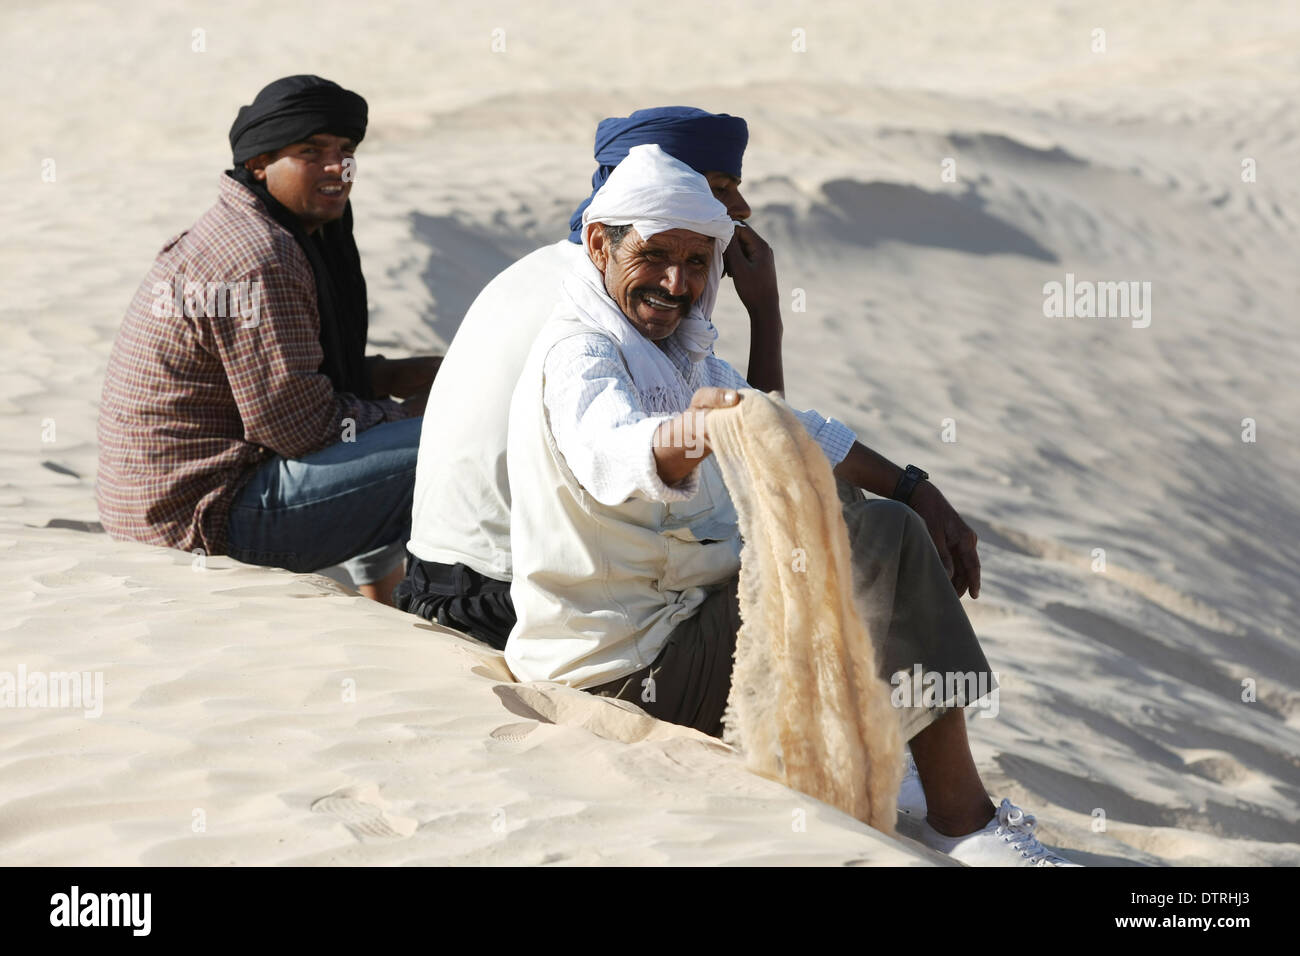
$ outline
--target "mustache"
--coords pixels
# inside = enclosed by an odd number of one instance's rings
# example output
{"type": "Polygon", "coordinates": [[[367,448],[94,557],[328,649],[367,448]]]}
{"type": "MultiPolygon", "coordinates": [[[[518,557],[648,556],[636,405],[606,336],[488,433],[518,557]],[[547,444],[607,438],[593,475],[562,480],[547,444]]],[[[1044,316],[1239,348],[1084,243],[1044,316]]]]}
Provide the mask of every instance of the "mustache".
{"type": "Polygon", "coordinates": [[[652,296],[661,301],[684,308],[690,306],[693,301],[690,296],[682,296],[666,293],[662,289],[654,287],[639,287],[632,290],[632,295],[638,297],[652,296]]]}

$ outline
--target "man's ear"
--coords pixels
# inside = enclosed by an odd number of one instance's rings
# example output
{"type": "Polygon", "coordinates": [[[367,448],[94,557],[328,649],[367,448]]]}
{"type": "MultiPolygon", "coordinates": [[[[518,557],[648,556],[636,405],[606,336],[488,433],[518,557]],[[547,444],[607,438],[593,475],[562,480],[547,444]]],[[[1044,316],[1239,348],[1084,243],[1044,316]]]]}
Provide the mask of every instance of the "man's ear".
{"type": "Polygon", "coordinates": [[[586,228],[586,243],[591,261],[603,275],[606,269],[611,252],[604,225],[600,223],[587,223],[586,228]]]}
{"type": "Polygon", "coordinates": [[[266,178],[266,174],[265,167],[270,164],[273,158],[273,154],[269,153],[262,153],[245,161],[243,165],[246,169],[250,171],[258,182],[265,182],[266,178]]]}

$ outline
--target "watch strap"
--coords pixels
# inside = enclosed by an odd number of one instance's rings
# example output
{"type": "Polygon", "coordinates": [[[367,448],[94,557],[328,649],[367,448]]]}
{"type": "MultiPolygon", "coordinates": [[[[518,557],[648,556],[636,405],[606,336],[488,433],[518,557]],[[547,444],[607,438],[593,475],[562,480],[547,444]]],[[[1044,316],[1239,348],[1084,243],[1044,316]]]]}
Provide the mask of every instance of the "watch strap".
{"type": "Polygon", "coordinates": [[[929,477],[928,473],[913,465],[909,464],[900,478],[891,497],[895,500],[908,504],[917,485],[929,477]]]}

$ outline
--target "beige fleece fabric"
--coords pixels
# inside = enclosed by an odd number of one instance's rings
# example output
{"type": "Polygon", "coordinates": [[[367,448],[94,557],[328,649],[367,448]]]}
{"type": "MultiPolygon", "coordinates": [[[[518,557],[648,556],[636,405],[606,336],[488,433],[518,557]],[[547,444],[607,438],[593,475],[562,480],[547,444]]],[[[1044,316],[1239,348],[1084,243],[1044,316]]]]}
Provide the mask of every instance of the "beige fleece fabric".
{"type": "Polygon", "coordinates": [[[752,770],[837,807],[884,833],[893,833],[904,743],[886,683],[878,677],[873,645],[854,598],[849,539],[829,461],[779,395],[745,390],[738,406],[710,411],[707,422],[709,440],[738,513],[743,539],[739,592],[741,619],[723,739],[742,749],[752,770]]]}

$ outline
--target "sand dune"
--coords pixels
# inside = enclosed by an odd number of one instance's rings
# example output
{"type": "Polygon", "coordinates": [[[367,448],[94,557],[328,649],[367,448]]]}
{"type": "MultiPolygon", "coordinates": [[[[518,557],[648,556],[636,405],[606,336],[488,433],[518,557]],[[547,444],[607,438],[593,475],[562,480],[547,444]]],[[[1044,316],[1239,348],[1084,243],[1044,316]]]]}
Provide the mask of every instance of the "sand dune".
{"type": "Polygon", "coordinates": [[[651,719],[639,710],[556,685],[510,684],[500,655],[461,636],[352,595],[327,579],[246,567],[219,557],[195,571],[188,556],[64,530],[6,529],[0,536],[0,563],[5,580],[3,660],[23,662],[29,672],[80,668],[104,673],[102,716],[87,718],[81,708],[5,710],[4,800],[0,807],[0,846],[9,864],[638,863],[920,863],[927,851],[902,846],[830,808],[750,774],[738,754],[702,734],[651,719]]]}
{"type": "MultiPolygon", "coordinates": [[[[0,854],[7,863],[933,863],[935,856],[746,772],[736,754],[699,735],[554,685],[514,685],[487,648],[353,596],[324,578],[272,571],[107,540],[94,523],[95,415],[106,358],[126,303],[159,246],[212,203],[232,112],[273,76],[315,70],[364,92],[373,107],[354,202],[372,304],[372,347],[392,356],[445,345],[478,288],[507,262],[560,234],[591,173],[590,140],[597,119],[676,101],[744,115],[753,131],[743,184],[756,228],[775,245],[785,300],[788,397],[841,418],[883,454],[924,466],[982,536],[984,596],[966,604],[1002,685],[999,716],[969,720],[972,747],[990,790],[1036,812],[1045,839],[1089,864],[1300,864],[1300,654],[1296,649],[1300,507],[1288,489],[1299,471],[1295,243],[1300,238],[1298,12],[1287,4],[887,4],[752,5],[687,32],[676,27],[695,5],[666,2],[600,18],[558,4],[368,4],[364,23],[294,4],[263,10],[237,1],[177,11],[160,2],[134,5],[135,17],[83,4],[32,5],[11,17],[0,46],[18,123],[0,174],[7,229],[0,247],[0,670],[103,672],[103,716],[46,708],[0,709],[0,854]],[[1044,284],[1076,280],[1151,283],[1151,320],[1045,317],[1044,284]],[[641,73],[609,69],[631,37],[658,30],[680,41],[676,56],[637,58],[641,73]],[[1095,28],[1106,30],[1107,52],[1090,51],[1095,28]],[[495,28],[505,29],[506,52],[489,49],[495,28]],[[806,31],[807,53],[790,49],[795,29],[806,31]]],[[[741,306],[725,294],[718,317],[722,355],[743,368],[748,342],[741,306]]]]}

